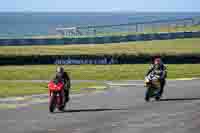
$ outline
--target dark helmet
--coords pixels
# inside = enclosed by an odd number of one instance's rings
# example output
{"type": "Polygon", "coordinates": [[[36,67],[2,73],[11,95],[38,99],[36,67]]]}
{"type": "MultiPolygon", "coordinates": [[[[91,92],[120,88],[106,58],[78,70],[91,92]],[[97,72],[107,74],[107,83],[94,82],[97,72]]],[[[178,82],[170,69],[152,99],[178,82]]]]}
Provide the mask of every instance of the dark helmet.
{"type": "Polygon", "coordinates": [[[64,68],[60,66],[56,68],[58,69],[56,71],[59,73],[63,73],[64,72],[64,68]]]}
{"type": "Polygon", "coordinates": [[[155,58],[154,60],[154,64],[156,69],[160,69],[160,68],[163,64],[162,59],[160,58],[155,58]]]}
{"type": "Polygon", "coordinates": [[[154,64],[156,64],[161,65],[162,63],[162,62],[161,58],[155,58],[154,60],[154,64]]]}

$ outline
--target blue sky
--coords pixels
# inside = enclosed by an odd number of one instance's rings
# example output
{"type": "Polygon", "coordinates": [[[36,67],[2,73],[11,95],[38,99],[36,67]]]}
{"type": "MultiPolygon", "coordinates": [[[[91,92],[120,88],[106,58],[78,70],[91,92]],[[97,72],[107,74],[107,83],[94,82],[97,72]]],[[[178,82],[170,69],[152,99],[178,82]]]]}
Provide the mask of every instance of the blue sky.
{"type": "Polygon", "coordinates": [[[63,12],[72,11],[70,12],[78,11],[76,12],[83,11],[118,11],[152,11],[150,12],[158,11],[177,11],[181,12],[186,11],[192,11],[190,12],[200,11],[200,0],[1,0],[0,9],[0,11],[59,11],[63,12]]]}

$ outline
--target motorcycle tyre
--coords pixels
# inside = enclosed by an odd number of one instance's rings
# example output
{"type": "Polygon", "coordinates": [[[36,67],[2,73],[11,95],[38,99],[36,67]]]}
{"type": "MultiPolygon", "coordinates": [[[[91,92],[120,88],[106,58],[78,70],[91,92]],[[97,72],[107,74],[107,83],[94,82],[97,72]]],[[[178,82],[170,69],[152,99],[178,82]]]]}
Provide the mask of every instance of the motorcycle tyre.
{"type": "Polygon", "coordinates": [[[49,108],[49,112],[52,113],[53,113],[56,107],[56,94],[54,92],[53,94],[50,98],[52,99],[50,99],[49,108]]]}

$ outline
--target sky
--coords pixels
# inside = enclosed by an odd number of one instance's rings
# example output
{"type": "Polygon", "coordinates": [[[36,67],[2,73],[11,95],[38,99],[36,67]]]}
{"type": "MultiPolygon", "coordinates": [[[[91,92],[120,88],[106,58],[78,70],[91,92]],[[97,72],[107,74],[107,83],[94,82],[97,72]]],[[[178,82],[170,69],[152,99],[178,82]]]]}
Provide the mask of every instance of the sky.
{"type": "Polygon", "coordinates": [[[79,12],[98,11],[126,11],[147,12],[170,12],[168,11],[177,12],[200,12],[200,0],[1,0],[0,8],[0,12],[22,12],[26,11],[39,12],[79,12]]]}

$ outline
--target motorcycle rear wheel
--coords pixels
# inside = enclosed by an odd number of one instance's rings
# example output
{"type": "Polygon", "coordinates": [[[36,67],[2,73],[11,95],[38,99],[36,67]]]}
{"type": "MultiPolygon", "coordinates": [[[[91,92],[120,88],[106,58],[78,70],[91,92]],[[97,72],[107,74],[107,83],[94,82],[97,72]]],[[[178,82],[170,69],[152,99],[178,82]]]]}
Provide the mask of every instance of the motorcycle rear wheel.
{"type": "Polygon", "coordinates": [[[63,104],[59,106],[61,107],[57,108],[61,111],[64,111],[66,104],[66,99],[65,94],[61,96],[64,97],[64,101],[63,98],[61,98],[62,100],[61,101],[65,103],[61,103],[63,104]]]}
{"type": "Polygon", "coordinates": [[[64,111],[66,104],[65,102],[64,105],[60,106],[59,109],[60,111],[64,111]]]}

